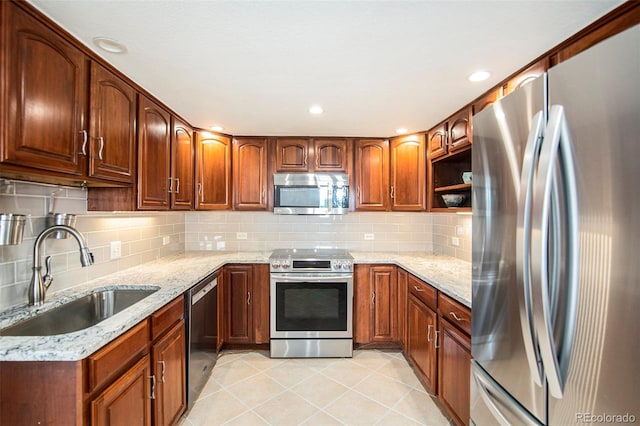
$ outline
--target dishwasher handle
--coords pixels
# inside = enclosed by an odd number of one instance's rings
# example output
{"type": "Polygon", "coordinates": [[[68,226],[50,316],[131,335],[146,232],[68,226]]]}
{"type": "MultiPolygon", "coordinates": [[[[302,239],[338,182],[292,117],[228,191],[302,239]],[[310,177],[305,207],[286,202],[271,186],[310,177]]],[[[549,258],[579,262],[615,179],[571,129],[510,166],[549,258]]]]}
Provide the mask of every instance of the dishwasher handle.
{"type": "Polygon", "coordinates": [[[192,307],[194,305],[206,295],[206,294],[217,286],[217,278],[216,278],[192,295],[191,299],[191,303],[192,307]]]}

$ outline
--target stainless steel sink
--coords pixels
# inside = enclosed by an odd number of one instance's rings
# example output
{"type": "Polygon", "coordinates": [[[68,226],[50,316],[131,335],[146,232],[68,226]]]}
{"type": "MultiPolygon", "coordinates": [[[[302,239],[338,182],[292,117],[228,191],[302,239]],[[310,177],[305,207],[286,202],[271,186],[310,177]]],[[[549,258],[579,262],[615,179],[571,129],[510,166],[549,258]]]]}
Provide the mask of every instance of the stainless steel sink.
{"type": "Polygon", "coordinates": [[[125,289],[103,290],[95,292],[38,315],[0,331],[0,336],[45,336],[69,333],[93,326],[127,308],[155,292],[157,288],[125,289]]]}

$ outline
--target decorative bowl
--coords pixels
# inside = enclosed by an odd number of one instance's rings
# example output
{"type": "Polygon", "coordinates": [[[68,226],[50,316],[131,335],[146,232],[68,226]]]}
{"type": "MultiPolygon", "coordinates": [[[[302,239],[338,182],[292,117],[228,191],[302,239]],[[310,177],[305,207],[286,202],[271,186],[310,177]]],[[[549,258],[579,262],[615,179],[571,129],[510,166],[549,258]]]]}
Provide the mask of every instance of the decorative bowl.
{"type": "Polygon", "coordinates": [[[462,174],[462,179],[465,184],[473,183],[472,182],[472,172],[468,171],[462,174]]]}
{"type": "Polygon", "coordinates": [[[443,194],[442,197],[444,202],[447,207],[458,207],[462,205],[465,201],[468,195],[464,194],[460,194],[456,193],[457,194],[443,194]]]}

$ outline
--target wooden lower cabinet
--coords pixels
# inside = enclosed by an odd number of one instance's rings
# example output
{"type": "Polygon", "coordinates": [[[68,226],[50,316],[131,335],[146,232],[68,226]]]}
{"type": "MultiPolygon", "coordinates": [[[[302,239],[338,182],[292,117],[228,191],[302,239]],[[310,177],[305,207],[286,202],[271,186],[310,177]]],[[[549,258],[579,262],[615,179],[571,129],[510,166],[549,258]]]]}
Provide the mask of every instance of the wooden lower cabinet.
{"type": "Polygon", "coordinates": [[[256,264],[254,265],[232,265],[224,267],[223,278],[223,289],[226,320],[226,328],[223,339],[228,344],[260,344],[269,343],[269,264],[256,264]]]}
{"type": "Polygon", "coordinates": [[[429,392],[435,394],[437,390],[437,351],[438,347],[437,320],[437,314],[414,296],[410,294],[408,299],[407,320],[408,343],[407,354],[429,392]]]}
{"type": "Polygon", "coordinates": [[[150,360],[149,355],[145,355],[135,365],[109,386],[97,397],[91,403],[91,425],[97,426],[108,425],[151,425],[151,387],[150,360]]]}
{"type": "Polygon", "coordinates": [[[471,343],[470,337],[459,330],[445,319],[441,317],[439,330],[441,340],[439,358],[439,398],[441,402],[457,424],[468,425],[470,421],[470,377],[471,343]]]}
{"type": "Polygon", "coordinates": [[[186,407],[186,387],[185,324],[184,320],[180,320],[169,332],[152,345],[152,368],[155,379],[154,420],[155,426],[176,424],[186,407]]]}
{"type": "Polygon", "coordinates": [[[356,265],[354,272],[354,296],[355,302],[354,325],[354,343],[359,344],[388,343],[397,344],[399,340],[398,325],[398,290],[396,272],[396,267],[392,265],[356,265]]]}

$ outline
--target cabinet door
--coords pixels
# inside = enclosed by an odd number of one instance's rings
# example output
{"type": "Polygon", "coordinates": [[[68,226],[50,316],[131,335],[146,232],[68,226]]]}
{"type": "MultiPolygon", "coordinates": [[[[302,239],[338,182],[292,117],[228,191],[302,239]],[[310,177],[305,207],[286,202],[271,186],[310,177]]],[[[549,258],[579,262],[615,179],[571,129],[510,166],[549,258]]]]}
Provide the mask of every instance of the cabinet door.
{"type": "Polygon", "coordinates": [[[509,94],[515,90],[531,82],[547,71],[549,68],[549,57],[546,57],[531,65],[511,78],[507,83],[502,86],[502,96],[509,94]]]}
{"type": "Polygon", "coordinates": [[[233,141],[233,182],[234,210],[264,210],[268,209],[267,190],[268,175],[267,162],[267,138],[235,138],[233,141]]]}
{"type": "Polygon", "coordinates": [[[377,139],[360,139],[355,142],[356,205],[355,206],[356,210],[361,210],[384,211],[389,209],[389,141],[377,139]]]}
{"type": "Polygon", "coordinates": [[[442,340],[440,349],[439,370],[439,398],[447,410],[458,424],[468,425],[470,416],[470,375],[471,345],[470,338],[457,329],[446,320],[440,319],[440,335],[442,340]]]}
{"type": "Polygon", "coordinates": [[[225,293],[227,298],[226,305],[226,311],[228,314],[228,320],[227,341],[230,343],[254,343],[253,322],[253,313],[251,308],[253,274],[252,265],[232,265],[224,268],[224,277],[225,293]]]}
{"type": "Polygon", "coordinates": [[[196,208],[202,210],[223,210],[231,208],[231,139],[225,136],[212,134],[204,132],[196,132],[196,179],[197,185],[196,208]]]}
{"type": "Polygon", "coordinates": [[[276,141],[276,172],[305,172],[309,171],[309,139],[305,138],[278,138],[276,141]]]}
{"type": "Polygon", "coordinates": [[[326,138],[328,139],[314,139],[314,170],[318,172],[338,172],[349,173],[349,166],[350,152],[347,139],[326,138]]]}
{"type": "Polygon", "coordinates": [[[408,292],[408,273],[400,267],[396,268],[397,272],[398,303],[398,334],[400,342],[404,351],[406,351],[408,346],[407,339],[407,314],[408,292]]]}
{"type": "Polygon", "coordinates": [[[428,140],[428,144],[429,158],[432,160],[441,156],[447,154],[447,143],[448,133],[447,124],[446,122],[437,126],[428,132],[427,136],[428,140]]]}
{"type": "Polygon", "coordinates": [[[163,337],[154,344],[152,348],[153,375],[156,379],[156,392],[154,404],[155,425],[174,425],[186,408],[186,380],[185,321],[181,320],[163,337]]]}
{"type": "Polygon", "coordinates": [[[393,266],[375,266],[370,268],[371,298],[371,336],[370,341],[375,342],[394,342],[398,341],[397,313],[397,291],[396,268],[393,266]]]}
{"type": "Polygon", "coordinates": [[[151,380],[150,361],[149,355],[146,355],[91,402],[91,425],[97,426],[120,425],[151,425],[151,398],[154,398],[155,389],[152,388],[151,380]]]}
{"type": "Polygon", "coordinates": [[[270,339],[270,287],[269,264],[255,264],[253,267],[253,278],[250,302],[250,309],[252,312],[253,329],[254,336],[253,343],[260,344],[269,343],[270,339]]]}
{"type": "Polygon", "coordinates": [[[391,186],[390,190],[391,204],[391,209],[397,211],[423,211],[426,206],[426,177],[424,138],[420,135],[411,135],[393,139],[390,144],[391,156],[391,186]]]}
{"type": "Polygon", "coordinates": [[[474,101],[472,107],[472,114],[474,115],[491,105],[498,99],[502,96],[502,88],[498,88],[490,91],[486,93],[481,97],[474,101]]]}
{"type": "Polygon", "coordinates": [[[409,294],[408,307],[408,354],[420,374],[430,393],[436,393],[437,365],[437,317],[436,313],[432,310],[424,305],[413,296],[409,294]]]}
{"type": "Polygon", "coordinates": [[[471,108],[466,108],[450,118],[448,128],[449,126],[449,152],[453,152],[464,148],[470,145],[472,140],[471,129],[471,108]]]}
{"type": "Polygon", "coordinates": [[[170,114],[143,95],[139,96],[138,129],[138,209],[165,210],[169,208],[170,198],[169,190],[170,166],[170,145],[171,131],[170,114]]]}
{"type": "Polygon", "coordinates": [[[0,97],[6,117],[3,124],[2,137],[1,161],[50,171],[81,175],[86,171],[86,157],[81,154],[84,140],[87,136],[85,123],[88,88],[87,60],[82,52],[34,18],[28,15],[12,2],[2,2],[2,30],[4,39],[2,43],[2,82],[0,97]]]}
{"type": "Polygon", "coordinates": [[[89,168],[89,176],[128,183],[133,183],[135,151],[136,92],[132,87],[97,63],[92,62],[91,67],[90,100],[90,123],[89,142],[86,147],[90,153],[89,168]]]}
{"type": "Polygon", "coordinates": [[[188,210],[194,207],[193,199],[194,197],[194,151],[193,130],[184,122],[172,116],[172,134],[171,145],[172,149],[171,162],[171,180],[170,184],[171,200],[171,206],[172,210],[188,210]]]}

